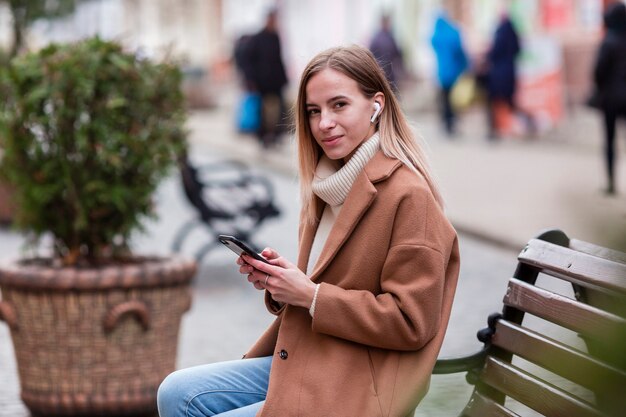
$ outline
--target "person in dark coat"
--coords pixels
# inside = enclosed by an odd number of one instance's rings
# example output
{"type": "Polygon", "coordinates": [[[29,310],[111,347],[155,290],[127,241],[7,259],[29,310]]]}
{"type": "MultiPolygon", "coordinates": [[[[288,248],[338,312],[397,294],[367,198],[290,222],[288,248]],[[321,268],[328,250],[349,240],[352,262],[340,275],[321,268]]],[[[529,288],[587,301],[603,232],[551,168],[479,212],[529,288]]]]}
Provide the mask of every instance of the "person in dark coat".
{"type": "Polygon", "coordinates": [[[505,15],[501,21],[495,32],[493,43],[487,55],[489,68],[488,85],[488,91],[490,98],[505,100],[512,104],[516,88],[517,78],[516,63],[516,59],[521,50],[519,38],[515,29],[509,17],[505,15]]]}
{"type": "Polygon", "coordinates": [[[431,42],[437,58],[437,77],[440,88],[440,113],[446,132],[449,136],[455,134],[455,126],[456,116],[450,100],[451,91],[458,79],[468,67],[468,59],[463,47],[461,36],[459,31],[446,14],[442,12],[437,18],[431,42]]]}
{"type": "Polygon", "coordinates": [[[287,85],[288,80],[281,53],[281,44],[277,29],[277,10],[271,10],[267,16],[265,27],[248,41],[246,47],[246,56],[242,60],[242,67],[248,90],[257,92],[261,95],[262,101],[261,109],[262,113],[261,122],[257,135],[262,145],[267,148],[276,145],[281,132],[282,118],[285,106],[283,96],[283,88],[287,85]]]}
{"type": "Polygon", "coordinates": [[[239,73],[245,78],[246,74],[246,70],[248,70],[250,52],[249,49],[250,42],[253,36],[249,34],[242,34],[236,41],[234,45],[233,56],[233,60],[236,68],[239,73]]]}
{"type": "Polygon", "coordinates": [[[520,115],[524,118],[529,129],[534,131],[534,124],[530,115],[519,107],[515,100],[515,96],[517,88],[517,75],[516,60],[521,50],[520,40],[516,30],[508,15],[504,13],[495,32],[491,47],[487,53],[484,68],[485,73],[483,80],[485,84],[487,94],[489,138],[497,138],[495,111],[496,106],[504,104],[513,112],[520,115]]]}
{"type": "Polygon", "coordinates": [[[607,184],[606,193],[612,195],[616,193],[614,172],[615,162],[615,146],[616,126],[618,118],[626,118],[626,5],[620,2],[609,5],[604,15],[604,23],[606,32],[599,48],[593,74],[596,92],[594,96],[595,103],[591,103],[602,111],[604,116],[605,138],[605,161],[607,173],[607,184]]]}
{"type": "Polygon", "coordinates": [[[381,19],[381,25],[380,29],[373,37],[370,44],[369,49],[383,70],[387,79],[395,93],[398,91],[397,81],[399,73],[402,69],[402,53],[395,40],[392,33],[390,17],[384,14],[381,19]]]}

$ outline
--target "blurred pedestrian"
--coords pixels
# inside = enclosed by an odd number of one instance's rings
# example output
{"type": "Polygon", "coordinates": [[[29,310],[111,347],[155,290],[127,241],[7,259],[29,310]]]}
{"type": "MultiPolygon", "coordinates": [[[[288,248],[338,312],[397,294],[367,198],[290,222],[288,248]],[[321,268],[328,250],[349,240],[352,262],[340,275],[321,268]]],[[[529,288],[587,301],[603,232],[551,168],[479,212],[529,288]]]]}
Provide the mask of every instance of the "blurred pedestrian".
{"type": "Polygon", "coordinates": [[[487,94],[488,138],[493,139],[499,138],[498,125],[498,116],[500,111],[508,111],[522,117],[529,131],[534,132],[535,128],[531,115],[518,106],[516,99],[517,85],[518,81],[516,60],[521,50],[520,40],[517,32],[507,13],[503,13],[496,29],[491,46],[486,55],[486,60],[480,67],[484,74],[480,75],[484,81],[487,94]]]}
{"type": "Polygon", "coordinates": [[[439,98],[440,115],[447,134],[451,136],[455,134],[456,117],[455,112],[450,99],[451,92],[458,79],[468,67],[468,60],[463,46],[460,32],[449,18],[445,11],[442,11],[435,21],[434,32],[431,39],[431,43],[434,49],[437,60],[437,77],[440,89],[439,98]]]}
{"type": "MultiPolygon", "coordinates": [[[[251,54],[250,50],[250,46],[252,35],[248,34],[243,34],[236,40],[234,45],[233,52],[233,59],[237,71],[245,84],[246,80],[246,76],[248,69],[250,56],[251,54]]],[[[247,88],[247,85],[244,85],[244,88],[247,88]]]]}
{"type": "Polygon", "coordinates": [[[241,67],[243,71],[247,89],[252,92],[258,92],[261,96],[261,122],[257,131],[257,136],[261,144],[266,148],[276,145],[283,130],[283,115],[285,111],[285,105],[283,95],[283,90],[288,80],[282,57],[280,38],[278,32],[278,13],[276,9],[272,9],[268,14],[264,28],[245,43],[243,55],[237,59],[242,63],[241,67]]]}
{"type": "Polygon", "coordinates": [[[372,53],[383,70],[387,79],[391,86],[394,92],[398,92],[398,80],[401,75],[403,70],[402,53],[396,42],[391,29],[391,20],[390,16],[385,14],[381,18],[379,30],[375,34],[372,39],[369,48],[372,53]]]}
{"type": "Polygon", "coordinates": [[[296,266],[269,247],[260,253],[269,263],[244,255],[236,260],[240,271],[257,290],[265,290],[266,307],[277,318],[242,359],[180,370],[168,376],[159,389],[158,404],[161,417],[204,415],[283,417],[288,416],[410,416],[425,394],[446,331],[459,270],[459,254],[456,233],[443,211],[441,198],[399,102],[372,54],[365,48],[355,46],[325,50],[312,59],[302,74],[295,111],[302,206],[300,228],[299,258],[296,266]]]}
{"type": "Polygon", "coordinates": [[[241,86],[242,92],[239,101],[236,116],[236,120],[238,132],[247,134],[249,133],[257,135],[261,128],[262,112],[262,106],[261,95],[251,83],[247,79],[247,74],[252,73],[249,67],[251,65],[249,61],[251,53],[250,49],[252,36],[248,34],[244,34],[237,39],[234,46],[233,55],[233,59],[241,86]]]}
{"type": "Polygon", "coordinates": [[[599,47],[593,75],[595,91],[589,104],[600,109],[604,117],[605,141],[605,162],[607,177],[607,186],[605,190],[607,194],[612,195],[616,193],[615,176],[615,141],[617,120],[626,118],[626,6],[619,1],[608,6],[604,15],[605,35],[599,47]]]}

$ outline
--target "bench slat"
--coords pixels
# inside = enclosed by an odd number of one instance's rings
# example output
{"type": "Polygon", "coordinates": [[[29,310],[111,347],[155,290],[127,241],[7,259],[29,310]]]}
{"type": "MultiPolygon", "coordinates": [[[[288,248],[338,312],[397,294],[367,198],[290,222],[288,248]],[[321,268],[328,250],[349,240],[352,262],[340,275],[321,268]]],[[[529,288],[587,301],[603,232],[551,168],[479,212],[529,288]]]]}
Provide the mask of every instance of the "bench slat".
{"type": "Polygon", "coordinates": [[[501,405],[475,391],[463,413],[463,416],[472,417],[483,417],[487,416],[494,417],[521,417],[516,413],[507,409],[501,405]]]}
{"type": "Polygon", "coordinates": [[[569,243],[570,249],[587,254],[609,260],[620,263],[626,264],[626,253],[614,250],[600,246],[587,242],[575,239],[571,239],[569,243]]]}
{"type": "Polygon", "coordinates": [[[542,269],[543,272],[580,285],[626,297],[626,264],[579,252],[560,246],[536,239],[532,239],[517,258],[521,262],[542,269]]]}
{"type": "MultiPolygon", "coordinates": [[[[617,296],[600,291],[574,284],[574,289],[576,294],[576,298],[588,304],[596,306],[600,306],[605,310],[622,317],[626,318],[626,304],[623,297],[617,296]]],[[[592,244],[590,243],[574,239],[569,240],[569,247],[574,250],[598,257],[610,260],[619,263],[626,264],[626,253],[621,252],[592,244]]]]}
{"type": "Polygon", "coordinates": [[[542,335],[534,331],[504,320],[499,320],[496,325],[496,331],[492,339],[492,343],[497,346],[553,372],[593,391],[602,390],[609,386],[626,386],[626,372],[604,363],[578,350],[542,335]]]}
{"type": "Polygon", "coordinates": [[[486,366],[483,372],[482,380],[489,385],[535,410],[547,416],[556,417],[604,417],[604,414],[596,410],[588,403],[570,395],[556,387],[531,375],[512,365],[491,356],[487,358],[486,366]]]}
{"type": "Polygon", "coordinates": [[[600,340],[611,339],[612,335],[618,338],[626,336],[626,319],[599,309],[538,287],[529,284],[511,277],[503,302],[507,305],[532,314],[577,332],[600,340]]]}

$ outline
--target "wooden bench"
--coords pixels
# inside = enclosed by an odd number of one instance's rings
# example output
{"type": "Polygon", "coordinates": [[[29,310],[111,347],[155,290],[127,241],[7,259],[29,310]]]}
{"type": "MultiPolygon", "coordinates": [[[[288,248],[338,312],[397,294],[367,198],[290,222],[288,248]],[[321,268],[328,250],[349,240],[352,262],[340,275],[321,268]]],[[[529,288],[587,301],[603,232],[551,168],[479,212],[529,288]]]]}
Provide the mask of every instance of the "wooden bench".
{"type": "Polygon", "coordinates": [[[253,235],[266,220],[280,216],[280,210],[275,206],[273,186],[266,177],[251,172],[246,165],[238,161],[226,160],[195,166],[186,157],[179,160],[179,166],[184,194],[196,212],[196,217],[183,224],[175,236],[172,246],[174,252],[181,252],[185,241],[190,237],[190,233],[199,227],[208,230],[209,238],[196,252],[195,257],[198,262],[212,249],[219,245],[218,235],[223,234],[235,236],[242,240],[254,245],[253,235]]]}
{"type": "Polygon", "coordinates": [[[504,295],[502,312],[490,315],[488,319],[488,327],[479,331],[477,337],[484,344],[481,350],[467,357],[438,360],[432,374],[447,374],[467,371],[466,380],[474,386],[472,396],[460,415],[469,417],[538,415],[566,417],[609,416],[626,416],[626,254],[570,238],[560,231],[551,230],[530,241],[518,256],[518,264],[504,295]]]}

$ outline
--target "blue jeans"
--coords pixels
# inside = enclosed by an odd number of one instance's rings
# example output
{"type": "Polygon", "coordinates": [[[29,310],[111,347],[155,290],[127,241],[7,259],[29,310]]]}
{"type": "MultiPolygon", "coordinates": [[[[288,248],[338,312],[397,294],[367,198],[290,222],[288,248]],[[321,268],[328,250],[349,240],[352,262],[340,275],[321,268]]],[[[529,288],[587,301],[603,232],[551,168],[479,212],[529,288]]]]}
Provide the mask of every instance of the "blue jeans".
{"type": "Polygon", "coordinates": [[[183,369],[172,373],[163,381],[159,388],[157,397],[158,409],[160,417],[203,417],[210,416],[233,417],[254,417],[264,403],[267,393],[272,356],[266,357],[223,362],[183,369]]]}

